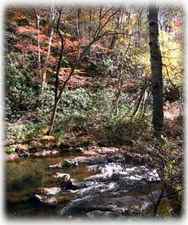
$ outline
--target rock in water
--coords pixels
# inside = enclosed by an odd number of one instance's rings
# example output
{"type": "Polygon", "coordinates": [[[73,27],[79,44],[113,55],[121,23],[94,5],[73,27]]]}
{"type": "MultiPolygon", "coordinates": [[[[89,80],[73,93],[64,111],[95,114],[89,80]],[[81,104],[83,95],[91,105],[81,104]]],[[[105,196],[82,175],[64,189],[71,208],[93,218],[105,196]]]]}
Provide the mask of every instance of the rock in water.
{"type": "Polygon", "coordinates": [[[56,206],[58,202],[56,198],[57,197],[50,197],[37,194],[34,194],[34,199],[40,203],[41,204],[47,205],[50,206],[56,206]]]}
{"type": "Polygon", "coordinates": [[[63,164],[62,162],[60,162],[55,164],[49,165],[49,168],[53,168],[51,169],[56,168],[67,168],[74,167],[78,166],[78,162],[75,160],[64,160],[63,164]]]}
{"type": "Polygon", "coordinates": [[[35,192],[35,193],[41,195],[39,194],[45,195],[49,195],[47,196],[51,195],[55,195],[58,194],[61,190],[61,188],[59,187],[51,187],[47,188],[45,187],[41,187],[43,188],[38,188],[35,192]]]}
{"type": "Polygon", "coordinates": [[[64,160],[62,167],[67,167],[65,168],[74,167],[78,166],[78,162],[75,160],[64,160]]]}
{"type": "Polygon", "coordinates": [[[64,173],[56,172],[55,175],[52,176],[55,178],[59,178],[63,180],[70,180],[70,175],[68,173],[64,173]]]}
{"type": "Polygon", "coordinates": [[[62,163],[60,162],[55,164],[49,165],[49,168],[53,168],[51,169],[56,168],[62,168],[62,163]]]}
{"type": "Polygon", "coordinates": [[[68,178],[67,178],[63,180],[62,180],[60,185],[61,185],[62,190],[74,190],[78,189],[78,186],[74,185],[71,180],[69,176],[68,178]]]}

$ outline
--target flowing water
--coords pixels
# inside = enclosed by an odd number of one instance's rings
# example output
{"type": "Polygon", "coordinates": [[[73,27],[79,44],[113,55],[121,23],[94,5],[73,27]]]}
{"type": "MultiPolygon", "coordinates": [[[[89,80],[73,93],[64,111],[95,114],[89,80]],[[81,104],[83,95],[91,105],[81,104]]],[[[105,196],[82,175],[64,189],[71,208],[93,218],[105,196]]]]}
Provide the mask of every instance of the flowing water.
{"type": "MultiPolygon", "coordinates": [[[[49,158],[37,158],[24,160],[20,160],[12,162],[6,162],[6,213],[8,216],[21,217],[55,217],[53,216],[69,217],[86,216],[92,218],[103,216],[108,216],[116,217],[138,215],[152,215],[153,207],[160,193],[160,178],[156,170],[142,165],[127,164],[121,157],[117,160],[117,158],[113,158],[109,161],[100,160],[91,160],[86,163],[81,162],[76,166],[68,167],[70,168],[52,166],[64,161],[63,157],[53,157],[49,158]],[[74,188],[68,188],[65,190],[61,188],[60,182],[64,174],[69,174],[74,188]]],[[[66,157],[66,159],[72,160],[71,157],[66,157]]]]}

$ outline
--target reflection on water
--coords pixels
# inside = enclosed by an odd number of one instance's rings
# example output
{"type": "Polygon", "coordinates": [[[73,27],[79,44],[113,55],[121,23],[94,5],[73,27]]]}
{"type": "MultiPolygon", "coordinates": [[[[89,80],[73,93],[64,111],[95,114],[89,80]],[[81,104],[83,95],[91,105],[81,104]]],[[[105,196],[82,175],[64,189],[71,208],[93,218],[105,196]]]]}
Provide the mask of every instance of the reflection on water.
{"type": "MultiPolygon", "coordinates": [[[[62,157],[56,157],[54,158],[38,158],[18,161],[6,162],[5,168],[6,176],[6,203],[7,213],[13,216],[25,216],[30,215],[37,216],[45,216],[56,215],[56,209],[48,209],[48,207],[41,206],[36,204],[36,202],[33,202],[32,197],[36,190],[42,187],[45,188],[54,188],[58,189],[57,184],[57,179],[55,176],[57,172],[69,173],[71,177],[79,181],[86,177],[94,174],[85,168],[87,167],[81,165],[81,166],[74,168],[52,169],[49,168],[49,165],[55,164],[65,159],[62,157]]],[[[65,198],[59,200],[66,203],[73,197],[73,193],[66,193],[65,198]]],[[[66,157],[66,159],[71,159],[71,157],[66,157]]],[[[58,197],[61,198],[62,196],[58,197]]]]}
{"type": "MultiPolygon", "coordinates": [[[[77,167],[61,168],[51,168],[48,166],[63,162],[64,158],[62,157],[55,157],[53,158],[38,158],[6,163],[6,206],[8,215],[15,216],[58,216],[58,211],[71,203],[71,207],[74,207],[74,202],[78,202],[88,198],[92,199],[95,194],[99,193],[105,196],[104,201],[105,202],[106,196],[118,196],[118,198],[123,197],[129,193],[126,197],[131,203],[133,198],[137,198],[136,195],[140,196],[142,187],[146,191],[147,182],[139,186],[139,182],[143,180],[148,182],[153,181],[161,181],[155,169],[150,169],[144,166],[136,166],[113,162],[107,163],[106,162],[98,164],[94,162],[92,165],[81,164],[77,167]],[[66,174],[70,175],[71,179],[77,185],[78,190],[63,191],[60,187],[58,181],[66,174]],[[43,205],[36,201],[36,197],[40,200],[47,204],[43,205]],[[37,194],[42,191],[43,195],[37,194]],[[35,193],[35,199],[32,198],[35,193]],[[134,189],[131,195],[130,193],[134,189]]],[[[145,208],[149,203],[145,200],[141,208],[145,208]]],[[[71,157],[66,157],[66,159],[71,159],[71,157]]],[[[156,191],[156,187],[151,190],[156,191]]]]}

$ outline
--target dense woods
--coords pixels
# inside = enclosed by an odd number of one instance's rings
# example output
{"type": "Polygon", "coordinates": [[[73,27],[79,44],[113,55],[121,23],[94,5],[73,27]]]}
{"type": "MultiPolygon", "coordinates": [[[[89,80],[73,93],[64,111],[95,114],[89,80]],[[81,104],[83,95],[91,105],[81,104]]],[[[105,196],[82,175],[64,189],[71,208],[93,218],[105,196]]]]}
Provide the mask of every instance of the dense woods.
{"type": "Polygon", "coordinates": [[[64,218],[85,217],[89,218],[108,217],[116,218],[131,216],[145,216],[164,217],[181,216],[183,208],[182,202],[184,186],[183,179],[184,175],[183,170],[183,86],[184,82],[183,53],[184,46],[183,33],[183,10],[179,8],[151,6],[146,8],[138,7],[88,7],[72,8],[55,6],[41,8],[7,8],[5,12],[4,42],[5,74],[5,160],[6,186],[5,190],[6,212],[9,217],[60,217],[64,218]]]}

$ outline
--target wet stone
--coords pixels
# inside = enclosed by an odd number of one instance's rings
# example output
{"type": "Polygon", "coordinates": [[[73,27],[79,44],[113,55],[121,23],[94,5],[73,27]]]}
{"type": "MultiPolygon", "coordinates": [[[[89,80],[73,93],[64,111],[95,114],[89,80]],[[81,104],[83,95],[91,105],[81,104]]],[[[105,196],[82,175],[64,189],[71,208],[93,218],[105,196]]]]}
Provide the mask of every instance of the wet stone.
{"type": "Polygon", "coordinates": [[[49,168],[54,169],[69,168],[73,168],[78,166],[78,164],[77,160],[64,160],[63,162],[59,162],[55,164],[49,165],[49,168]]]}
{"type": "Polygon", "coordinates": [[[62,167],[67,167],[65,168],[74,167],[78,166],[78,162],[75,160],[64,160],[63,165],[62,163],[62,167]]]}
{"type": "Polygon", "coordinates": [[[109,211],[94,210],[93,211],[86,213],[86,216],[92,219],[95,219],[99,217],[115,217],[119,216],[117,213],[109,211]]]}
{"type": "Polygon", "coordinates": [[[67,173],[63,173],[57,172],[52,176],[55,178],[63,180],[70,180],[70,175],[67,173]]]}
{"type": "MultiPolygon", "coordinates": [[[[122,156],[112,156],[106,157],[101,154],[100,157],[96,156],[83,156],[77,157],[73,160],[68,158],[67,160],[59,157],[54,159],[50,158],[35,159],[35,163],[38,162],[34,168],[37,168],[37,172],[32,175],[34,179],[40,168],[41,177],[36,177],[36,181],[43,181],[36,185],[34,191],[32,187],[30,192],[35,194],[32,195],[35,205],[44,206],[50,206],[57,210],[57,214],[63,217],[80,217],[84,216],[90,218],[105,217],[116,217],[140,215],[152,215],[153,205],[160,195],[160,177],[155,169],[142,165],[128,164],[122,156]],[[45,187],[39,188],[42,184],[45,187]]],[[[29,177],[31,177],[30,172],[31,168],[29,162],[33,163],[32,159],[22,161],[24,170],[27,162],[28,167],[29,177]]],[[[12,166],[14,162],[9,162],[12,166]]]]}
{"type": "Polygon", "coordinates": [[[43,150],[41,151],[30,154],[32,155],[30,156],[39,157],[54,156],[59,154],[59,151],[57,150],[43,150]]]}
{"type": "Polygon", "coordinates": [[[35,194],[33,198],[40,203],[43,204],[50,206],[55,206],[59,203],[58,202],[56,197],[50,197],[37,194],[35,194]]]}
{"type": "Polygon", "coordinates": [[[38,204],[43,204],[49,206],[56,206],[61,203],[68,202],[69,200],[68,195],[64,193],[60,187],[53,187],[49,188],[40,188],[33,194],[33,198],[37,204],[38,201],[38,204]]]}
{"type": "Polygon", "coordinates": [[[91,165],[93,164],[88,165],[88,170],[96,172],[96,175],[91,176],[85,179],[85,187],[80,188],[75,199],[74,199],[65,207],[61,210],[60,215],[65,216],[85,216],[90,218],[99,217],[123,216],[142,215],[147,215],[152,214],[153,206],[158,198],[160,194],[160,188],[158,191],[158,183],[160,180],[159,176],[156,170],[142,166],[133,166],[122,163],[117,163],[112,162],[108,163],[91,165]],[[150,200],[154,197],[155,200],[150,200]]]}
{"type": "Polygon", "coordinates": [[[62,163],[60,162],[55,164],[49,165],[49,168],[53,169],[62,168],[62,163]]]}
{"type": "Polygon", "coordinates": [[[48,195],[54,195],[58,194],[61,190],[61,188],[59,187],[53,187],[49,188],[41,188],[36,191],[38,193],[48,195]]]}

